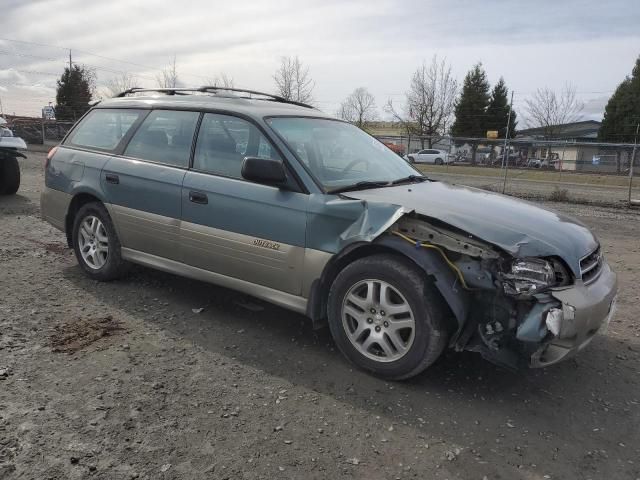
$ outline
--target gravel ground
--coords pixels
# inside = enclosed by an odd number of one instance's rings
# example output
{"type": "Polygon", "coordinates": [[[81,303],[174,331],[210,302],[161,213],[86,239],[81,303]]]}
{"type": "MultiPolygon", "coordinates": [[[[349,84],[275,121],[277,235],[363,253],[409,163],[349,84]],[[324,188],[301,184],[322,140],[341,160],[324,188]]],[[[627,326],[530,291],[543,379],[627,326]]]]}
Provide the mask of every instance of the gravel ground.
{"type": "Polygon", "coordinates": [[[400,479],[640,479],[640,323],[638,319],[640,248],[640,216],[621,210],[558,204],[552,206],[579,217],[597,232],[610,262],[619,274],[621,290],[618,313],[605,336],[599,336],[579,357],[551,368],[514,373],[495,367],[473,354],[447,353],[436,365],[408,383],[387,383],[352,369],[335,349],[327,330],[315,332],[301,316],[221,288],[141,268],[122,281],[105,284],[89,281],[80,271],[61,234],[39,219],[38,195],[42,185],[42,154],[31,154],[23,164],[23,187],[17,196],[0,199],[0,479],[239,479],[311,478],[400,479]]]}

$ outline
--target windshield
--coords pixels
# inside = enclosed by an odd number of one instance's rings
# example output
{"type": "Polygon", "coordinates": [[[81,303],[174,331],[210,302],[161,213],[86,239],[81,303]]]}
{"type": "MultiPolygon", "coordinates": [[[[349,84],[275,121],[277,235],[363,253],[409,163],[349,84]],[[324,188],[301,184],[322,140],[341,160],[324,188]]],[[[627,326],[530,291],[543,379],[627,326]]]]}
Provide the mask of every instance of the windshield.
{"type": "Polygon", "coordinates": [[[317,180],[328,191],[362,182],[389,182],[406,177],[420,174],[404,160],[380,142],[353,125],[339,121],[328,119],[277,117],[266,120],[270,125],[279,134],[317,180]]]}

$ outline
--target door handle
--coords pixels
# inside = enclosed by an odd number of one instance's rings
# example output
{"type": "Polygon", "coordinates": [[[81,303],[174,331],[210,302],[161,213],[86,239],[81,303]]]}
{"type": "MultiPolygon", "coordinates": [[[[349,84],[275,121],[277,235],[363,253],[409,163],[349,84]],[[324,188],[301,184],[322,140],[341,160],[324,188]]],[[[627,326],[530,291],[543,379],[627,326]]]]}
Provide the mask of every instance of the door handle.
{"type": "Polygon", "coordinates": [[[194,191],[190,191],[189,194],[189,201],[193,203],[202,204],[208,204],[208,198],[206,194],[200,192],[194,191]]]}
{"type": "Polygon", "coordinates": [[[106,174],[105,177],[106,182],[108,183],[115,184],[119,184],[119,179],[118,175],[112,174],[106,174]]]}

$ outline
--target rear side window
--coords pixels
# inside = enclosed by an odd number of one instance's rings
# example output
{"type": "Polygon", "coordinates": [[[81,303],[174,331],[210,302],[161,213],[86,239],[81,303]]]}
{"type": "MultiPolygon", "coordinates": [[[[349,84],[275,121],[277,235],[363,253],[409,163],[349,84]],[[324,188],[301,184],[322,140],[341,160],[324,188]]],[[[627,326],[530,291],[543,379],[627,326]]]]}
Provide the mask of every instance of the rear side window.
{"type": "Polygon", "coordinates": [[[245,120],[235,117],[226,115],[207,113],[204,117],[199,131],[193,166],[196,170],[234,178],[242,178],[241,174],[242,162],[246,156],[275,159],[281,159],[271,144],[255,125],[245,120]]]}
{"type": "Polygon", "coordinates": [[[144,120],[130,141],[124,153],[127,156],[174,166],[186,168],[188,166],[192,144],[199,113],[195,112],[163,110],[154,110],[144,120]]]}
{"type": "Polygon", "coordinates": [[[73,132],[67,143],[75,146],[101,150],[109,152],[114,151],[122,139],[130,130],[144,112],[140,110],[108,109],[95,109],[88,114],[73,132]]]}

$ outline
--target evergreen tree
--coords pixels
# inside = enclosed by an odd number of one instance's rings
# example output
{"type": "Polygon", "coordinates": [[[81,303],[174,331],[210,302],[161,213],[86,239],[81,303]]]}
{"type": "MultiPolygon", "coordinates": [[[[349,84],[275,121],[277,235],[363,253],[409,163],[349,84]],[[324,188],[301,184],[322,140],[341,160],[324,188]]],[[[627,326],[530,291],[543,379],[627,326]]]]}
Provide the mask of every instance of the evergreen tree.
{"type": "Polygon", "coordinates": [[[509,100],[508,98],[509,92],[502,76],[494,87],[491,93],[490,101],[487,109],[486,126],[487,130],[493,130],[498,131],[499,138],[505,138],[506,134],[507,123],[509,120],[509,138],[514,138],[516,133],[517,119],[515,111],[512,111],[509,119],[509,100]]]}
{"type": "MultiPolygon", "coordinates": [[[[452,135],[456,137],[485,137],[487,128],[487,109],[489,105],[490,96],[489,94],[490,86],[481,63],[478,63],[469,71],[465,77],[461,94],[455,106],[455,120],[451,130],[452,135]]],[[[473,141],[471,146],[472,154],[471,160],[472,164],[476,164],[476,155],[478,144],[473,141]]]]}
{"type": "Polygon", "coordinates": [[[601,128],[599,132],[599,140],[618,143],[632,143],[635,137],[636,127],[640,119],[640,56],[639,56],[633,69],[631,77],[627,77],[617,88],[609,100],[605,108],[605,112],[601,128]]]}
{"type": "Polygon", "coordinates": [[[489,91],[490,86],[481,63],[478,63],[469,71],[465,77],[461,94],[455,106],[455,120],[451,130],[452,134],[459,137],[485,137],[487,128],[487,118],[486,114],[490,99],[489,91]]]}
{"type": "Polygon", "coordinates": [[[90,107],[89,102],[91,101],[93,89],[95,81],[95,75],[93,71],[82,66],[77,65],[73,65],[72,68],[66,67],[61,77],[57,82],[56,104],[56,119],[77,121],[90,107]]]}

